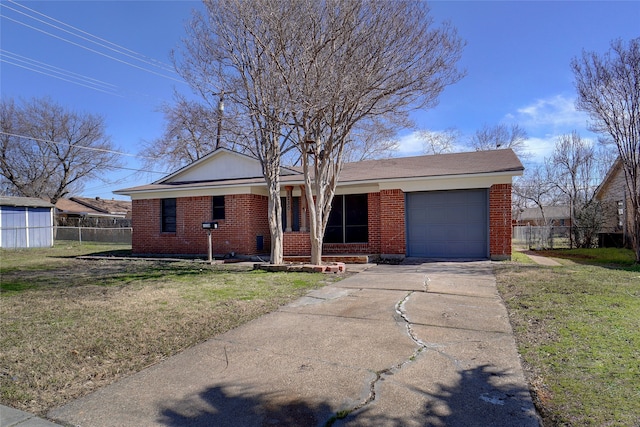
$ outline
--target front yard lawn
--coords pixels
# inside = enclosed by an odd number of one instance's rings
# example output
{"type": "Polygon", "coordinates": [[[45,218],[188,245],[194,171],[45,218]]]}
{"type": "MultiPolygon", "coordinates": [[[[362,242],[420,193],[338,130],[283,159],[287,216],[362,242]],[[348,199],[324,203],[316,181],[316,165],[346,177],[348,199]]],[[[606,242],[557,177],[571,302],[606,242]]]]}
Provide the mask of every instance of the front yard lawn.
{"type": "Polygon", "coordinates": [[[543,417],[546,426],[568,425],[575,426],[640,426],[640,268],[633,265],[633,253],[629,251],[592,249],[588,250],[561,250],[545,253],[560,259],[562,267],[549,267],[519,263],[506,263],[496,269],[498,287],[507,306],[518,345],[538,409],[543,417]]]}
{"type": "Polygon", "coordinates": [[[304,273],[271,273],[251,270],[251,266],[229,265],[211,265],[204,263],[131,260],[80,260],[75,256],[100,252],[121,255],[127,254],[127,248],[113,245],[65,244],[51,248],[0,252],[0,403],[40,414],[162,360],[184,349],[267,313],[315,288],[337,280],[339,276],[304,273]]]}

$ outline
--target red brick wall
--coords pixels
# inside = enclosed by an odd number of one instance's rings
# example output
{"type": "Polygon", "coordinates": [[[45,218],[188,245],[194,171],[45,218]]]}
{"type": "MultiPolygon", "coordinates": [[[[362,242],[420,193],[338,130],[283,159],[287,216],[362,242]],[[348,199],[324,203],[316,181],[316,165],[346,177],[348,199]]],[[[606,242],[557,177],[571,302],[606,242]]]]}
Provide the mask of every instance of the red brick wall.
{"type": "MultiPolygon", "coordinates": [[[[161,199],[134,200],[132,204],[133,220],[133,228],[132,249],[135,254],[155,253],[162,254],[207,254],[208,248],[207,232],[203,230],[201,224],[212,219],[212,196],[176,198],[176,233],[161,233],[161,199]]],[[[212,230],[212,250],[214,254],[226,254],[232,252],[249,255],[260,253],[268,253],[270,249],[270,236],[267,215],[267,197],[257,195],[227,195],[225,199],[225,220],[218,220],[218,230],[212,230]],[[258,251],[256,245],[256,236],[263,236],[264,246],[262,251],[258,251]]]]}
{"type": "Polygon", "coordinates": [[[511,204],[512,184],[496,184],[491,186],[489,193],[489,230],[490,258],[495,260],[510,259],[511,255],[511,241],[512,237],[511,216],[511,204]]]}
{"type": "Polygon", "coordinates": [[[393,190],[382,190],[380,193],[380,254],[393,254],[402,255],[406,254],[406,238],[405,215],[405,197],[403,192],[398,189],[393,190]]]}
{"type": "MultiPolygon", "coordinates": [[[[207,254],[207,234],[201,227],[201,223],[212,219],[212,197],[177,198],[177,233],[161,233],[160,199],[133,200],[133,252],[137,254],[151,253],[174,254],[207,254]]],[[[268,197],[256,195],[226,195],[225,200],[225,220],[220,220],[218,229],[212,231],[213,249],[214,254],[236,253],[250,255],[258,253],[256,246],[256,236],[263,236],[264,245],[262,253],[270,253],[270,235],[268,225],[268,197]]],[[[379,193],[368,193],[369,224],[369,242],[362,244],[324,244],[323,253],[330,254],[342,253],[389,254],[404,255],[406,251],[405,196],[401,190],[383,190],[379,193]]],[[[508,259],[511,255],[511,184],[498,184],[491,187],[489,193],[489,231],[490,255],[492,259],[508,259]]],[[[290,232],[284,234],[284,254],[288,256],[306,255],[310,253],[309,232],[290,232]]]]}
{"type": "Polygon", "coordinates": [[[309,232],[285,232],[283,235],[283,252],[285,256],[295,256],[310,255],[311,251],[310,238],[309,232]]]}

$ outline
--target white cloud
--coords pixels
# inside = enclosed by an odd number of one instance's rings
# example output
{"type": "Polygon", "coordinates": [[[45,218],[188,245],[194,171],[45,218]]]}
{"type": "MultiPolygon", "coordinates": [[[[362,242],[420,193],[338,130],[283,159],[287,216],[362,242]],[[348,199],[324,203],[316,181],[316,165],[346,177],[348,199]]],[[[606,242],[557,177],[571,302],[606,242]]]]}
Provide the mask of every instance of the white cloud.
{"type": "Polygon", "coordinates": [[[554,134],[558,134],[567,133],[573,130],[582,131],[586,131],[588,117],[586,113],[576,110],[573,98],[568,98],[563,95],[558,95],[551,97],[537,100],[530,104],[517,109],[516,113],[510,113],[506,115],[506,120],[520,124],[530,132],[539,134],[538,130],[543,130],[547,133],[554,134]]]}
{"type": "Polygon", "coordinates": [[[559,136],[570,133],[575,130],[584,138],[596,140],[596,136],[587,129],[588,117],[586,113],[576,110],[574,98],[570,98],[562,94],[537,100],[529,104],[521,107],[514,112],[505,115],[505,121],[509,123],[516,123],[523,127],[528,133],[527,150],[533,156],[529,160],[536,163],[541,163],[552,155],[557,140],[559,136]]]}
{"type": "Polygon", "coordinates": [[[552,154],[555,147],[556,140],[556,136],[548,136],[546,137],[530,137],[527,141],[527,152],[531,153],[532,156],[531,161],[538,163],[542,163],[545,158],[549,158],[552,154]]]}
{"type": "MultiPolygon", "coordinates": [[[[425,151],[424,141],[420,137],[420,131],[412,131],[412,132],[402,136],[397,139],[398,147],[395,154],[399,157],[414,156],[422,155],[426,154],[425,151]]],[[[453,146],[453,152],[469,151],[469,147],[465,146],[464,143],[467,137],[461,134],[460,135],[458,141],[453,146]]],[[[435,133],[447,133],[447,131],[441,130],[430,130],[435,133]]]]}
{"type": "Polygon", "coordinates": [[[413,156],[420,155],[424,154],[422,141],[419,138],[417,130],[402,136],[398,138],[398,147],[396,151],[398,157],[413,156]]]}
{"type": "MultiPolygon", "coordinates": [[[[560,135],[548,135],[540,137],[529,137],[526,143],[527,146],[526,151],[531,154],[531,158],[527,159],[533,163],[542,164],[545,159],[549,159],[553,154],[557,140],[560,135]]],[[[582,136],[582,139],[594,144],[598,143],[596,139],[586,136],[582,136]]]]}

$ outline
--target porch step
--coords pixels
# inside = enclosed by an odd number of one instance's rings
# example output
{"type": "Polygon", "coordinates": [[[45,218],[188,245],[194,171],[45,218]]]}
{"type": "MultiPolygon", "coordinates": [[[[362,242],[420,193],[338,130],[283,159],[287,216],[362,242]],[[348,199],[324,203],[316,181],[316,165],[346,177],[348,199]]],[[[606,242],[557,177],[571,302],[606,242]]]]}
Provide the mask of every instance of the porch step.
{"type": "MultiPolygon", "coordinates": [[[[355,254],[332,254],[330,255],[323,255],[322,259],[324,263],[339,262],[347,264],[366,264],[374,261],[379,256],[375,255],[355,254]]],[[[305,264],[310,263],[310,256],[284,256],[284,261],[292,263],[301,263],[305,264]]]]}

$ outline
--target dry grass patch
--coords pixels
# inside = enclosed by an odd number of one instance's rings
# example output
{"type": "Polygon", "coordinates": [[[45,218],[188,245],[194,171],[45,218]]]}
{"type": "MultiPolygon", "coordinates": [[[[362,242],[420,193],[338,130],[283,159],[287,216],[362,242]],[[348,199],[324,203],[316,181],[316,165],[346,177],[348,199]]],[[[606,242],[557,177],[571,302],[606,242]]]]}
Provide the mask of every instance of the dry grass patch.
{"type": "Polygon", "coordinates": [[[269,273],[236,266],[212,266],[190,262],[168,263],[164,262],[103,260],[89,261],[70,257],[71,252],[81,254],[102,249],[73,246],[69,249],[37,250],[12,252],[2,251],[1,277],[0,362],[0,401],[4,404],[40,414],[164,359],[180,351],[273,310],[305,293],[310,289],[337,280],[337,276],[301,273],[269,273]]]}

